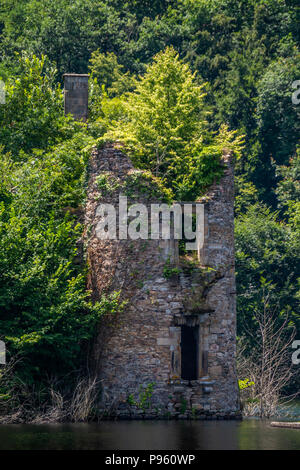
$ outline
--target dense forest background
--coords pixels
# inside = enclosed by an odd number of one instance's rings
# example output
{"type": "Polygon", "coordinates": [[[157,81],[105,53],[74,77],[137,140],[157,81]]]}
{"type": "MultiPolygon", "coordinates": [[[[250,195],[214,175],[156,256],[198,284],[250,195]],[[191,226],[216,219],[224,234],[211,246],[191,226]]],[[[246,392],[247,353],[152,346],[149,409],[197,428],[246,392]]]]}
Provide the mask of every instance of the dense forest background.
{"type": "MultiPolygon", "coordinates": [[[[285,329],[296,328],[300,340],[299,288],[300,156],[300,105],[292,104],[293,82],[300,79],[300,9],[298,0],[102,0],[2,0],[0,8],[0,77],[6,85],[6,104],[0,105],[1,168],[0,173],[0,310],[1,325],[0,338],[6,341],[20,380],[14,387],[42,383],[54,374],[58,377],[78,368],[80,351],[91,337],[100,315],[120,309],[118,293],[105,297],[93,306],[85,289],[86,268],[78,260],[78,243],[82,230],[77,216],[85,198],[86,168],[90,148],[106,137],[124,137],[137,166],[152,171],[178,199],[197,198],[219,173],[218,159],[224,146],[236,151],[236,263],[238,294],[238,335],[250,351],[258,325],[254,313],[265,306],[274,313],[279,324],[288,318],[285,329]],[[90,121],[88,127],[63,116],[62,82],[63,73],[90,73],[90,121]],[[164,157],[154,162],[151,156],[158,147],[164,157]]],[[[0,391],[3,399],[9,397],[7,378],[0,391]]],[[[295,381],[289,385],[294,390],[299,387],[295,381]]]]}

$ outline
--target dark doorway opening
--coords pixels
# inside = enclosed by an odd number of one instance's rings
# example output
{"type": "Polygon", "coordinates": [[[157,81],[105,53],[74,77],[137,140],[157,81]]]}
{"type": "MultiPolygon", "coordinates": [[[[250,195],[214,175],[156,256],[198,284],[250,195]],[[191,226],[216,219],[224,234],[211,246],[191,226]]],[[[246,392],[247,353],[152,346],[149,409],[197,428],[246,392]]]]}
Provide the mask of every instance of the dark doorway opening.
{"type": "Polygon", "coordinates": [[[190,327],[185,325],[181,327],[181,376],[183,380],[198,380],[198,360],[199,338],[199,327],[190,327]]]}

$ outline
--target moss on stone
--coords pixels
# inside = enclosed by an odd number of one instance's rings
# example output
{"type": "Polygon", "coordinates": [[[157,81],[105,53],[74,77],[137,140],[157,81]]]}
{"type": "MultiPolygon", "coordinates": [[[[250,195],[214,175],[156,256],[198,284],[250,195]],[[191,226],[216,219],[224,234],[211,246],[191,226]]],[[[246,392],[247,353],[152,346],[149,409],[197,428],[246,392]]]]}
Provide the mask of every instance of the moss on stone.
{"type": "Polygon", "coordinates": [[[120,188],[120,183],[116,177],[112,174],[109,172],[104,172],[102,173],[96,177],[96,184],[101,196],[105,196],[110,194],[120,188]]]}
{"type": "Polygon", "coordinates": [[[153,176],[150,171],[135,170],[127,175],[123,189],[126,196],[134,198],[139,196],[142,194],[147,196],[147,199],[157,199],[171,204],[173,200],[173,195],[172,191],[164,186],[160,179],[153,176]]]}

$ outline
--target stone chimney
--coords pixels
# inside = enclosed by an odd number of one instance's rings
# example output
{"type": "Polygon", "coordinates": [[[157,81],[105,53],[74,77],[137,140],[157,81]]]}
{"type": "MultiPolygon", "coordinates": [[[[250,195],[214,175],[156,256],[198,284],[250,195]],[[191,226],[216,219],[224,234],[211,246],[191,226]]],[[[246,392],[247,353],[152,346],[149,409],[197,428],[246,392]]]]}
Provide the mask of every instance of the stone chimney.
{"type": "Polygon", "coordinates": [[[75,120],[80,121],[86,122],[88,115],[88,82],[89,74],[64,74],[64,109],[65,115],[72,114],[75,120]]]}

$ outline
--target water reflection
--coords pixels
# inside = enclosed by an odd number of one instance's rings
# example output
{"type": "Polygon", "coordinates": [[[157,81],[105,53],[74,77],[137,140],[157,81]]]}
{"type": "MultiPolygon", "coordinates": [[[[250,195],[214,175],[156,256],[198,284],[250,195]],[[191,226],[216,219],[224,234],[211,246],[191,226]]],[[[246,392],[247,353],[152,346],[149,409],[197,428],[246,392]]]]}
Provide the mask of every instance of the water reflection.
{"type": "Polygon", "coordinates": [[[0,450],[38,450],[42,449],[73,450],[77,449],[88,450],[138,450],[142,449],[153,450],[204,450],[227,449],[283,449],[300,450],[300,430],[272,428],[266,423],[256,420],[245,420],[241,422],[214,421],[210,422],[165,422],[161,421],[129,422],[105,422],[98,424],[40,425],[16,425],[0,426],[0,450]]]}

